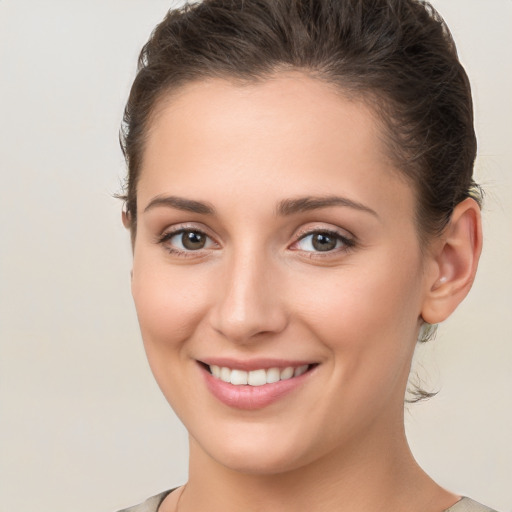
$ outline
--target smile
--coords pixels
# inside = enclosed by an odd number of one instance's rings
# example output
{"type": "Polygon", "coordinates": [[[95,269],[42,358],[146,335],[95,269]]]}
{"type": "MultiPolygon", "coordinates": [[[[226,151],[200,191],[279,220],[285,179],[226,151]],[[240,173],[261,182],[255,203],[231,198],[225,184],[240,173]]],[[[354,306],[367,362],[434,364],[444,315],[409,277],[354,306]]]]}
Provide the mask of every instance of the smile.
{"type": "Polygon", "coordinates": [[[219,359],[206,362],[198,361],[207,388],[214,397],[224,404],[234,409],[256,410],[264,408],[276,402],[280,402],[287,395],[302,388],[316,371],[319,365],[318,363],[293,362],[289,361],[263,360],[247,362],[236,362],[226,359],[219,359]]]}
{"type": "Polygon", "coordinates": [[[208,365],[211,374],[222,381],[237,386],[247,385],[250,386],[262,386],[266,384],[270,384],[300,376],[308,371],[311,365],[306,364],[296,367],[288,366],[281,369],[276,367],[267,369],[259,369],[248,371],[237,369],[233,369],[224,366],[208,365]]]}

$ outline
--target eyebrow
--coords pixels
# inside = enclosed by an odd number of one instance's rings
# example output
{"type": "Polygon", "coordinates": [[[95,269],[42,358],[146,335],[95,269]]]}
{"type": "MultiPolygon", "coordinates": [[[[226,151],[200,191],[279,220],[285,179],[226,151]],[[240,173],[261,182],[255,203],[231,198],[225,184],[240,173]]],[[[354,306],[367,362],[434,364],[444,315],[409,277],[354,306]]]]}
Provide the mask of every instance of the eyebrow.
{"type": "Polygon", "coordinates": [[[346,198],[338,196],[324,196],[320,197],[310,196],[293,199],[288,199],[280,201],[277,207],[277,213],[282,216],[286,216],[313,210],[335,206],[340,206],[347,207],[368,213],[378,218],[378,214],[372,209],[365,205],[356,201],[346,198]]]}
{"type": "Polygon", "coordinates": [[[211,204],[204,202],[173,196],[157,196],[151,200],[144,210],[146,212],[158,206],[164,206],[184,211],[207,215],[215,215],[215,208],[211,204]]]}
{"type": "MultiPolygon", "coordinates": [[[[351,208],[368,213],[378,218],[378,214],[366,205],[350,199],[338,196],[308,196],[291,199],[286,199],[279,202],[276,209],[277,216],[288,216],[313,210],[335,206],[341,206],[351,208]]],[[[213,205],[210,203],[174,196],[155,196],[143,210],[146,212],[156,207],[162,206],[205,215],[215,215],[216,211],[213,205]]]]}

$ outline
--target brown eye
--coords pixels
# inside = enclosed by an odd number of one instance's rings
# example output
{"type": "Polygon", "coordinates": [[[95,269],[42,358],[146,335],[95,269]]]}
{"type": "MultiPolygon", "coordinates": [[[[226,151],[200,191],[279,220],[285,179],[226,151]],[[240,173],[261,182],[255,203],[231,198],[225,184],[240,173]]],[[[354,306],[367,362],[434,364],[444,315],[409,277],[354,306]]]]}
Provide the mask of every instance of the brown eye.
{"type": "Polygon", "coordinates": [[[206,244],[207,237],[202,233],[195,231],[184,231],[181,235],[181,242],[184,248],[188,250],[198,250],[204,248],[206,244]]]}
{"type": "Polygon", "coordinates": [[[179,230],[168,232],[158,239],[158,243],[162,244],[168,251],[175,254],[192,252],[204,249],[210,249],[216,246],[215,242],[206,234],[200,230],[192,229],[179,229],[179,230]]]}
{"type": "Polygon", "coordinates": [[[335,248],[337,244],[338,240],[334,237],[330,235],[322,233],[318,233],[313,235],[311,241],[313,248],[319,251],[329,251],[335,248]]]}

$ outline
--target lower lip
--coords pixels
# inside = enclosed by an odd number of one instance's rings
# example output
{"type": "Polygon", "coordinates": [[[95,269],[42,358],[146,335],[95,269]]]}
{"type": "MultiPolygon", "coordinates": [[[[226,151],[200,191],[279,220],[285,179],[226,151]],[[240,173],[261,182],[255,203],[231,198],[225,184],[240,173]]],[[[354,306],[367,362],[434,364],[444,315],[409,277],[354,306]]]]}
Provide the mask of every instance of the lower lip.
{"type": "Polygon", "coordinates": [[[201,365],[201,369],[205,379],[207,387],[212,394],[220,401],[226,405],[233,408],[248,410],[262,409],[279,400],[301,386],[304,382],[311,375],[312,369],[299,376],[269,384],[260,386],[240,385],[234,385],[223,381],[215,377],[201,365]]]}

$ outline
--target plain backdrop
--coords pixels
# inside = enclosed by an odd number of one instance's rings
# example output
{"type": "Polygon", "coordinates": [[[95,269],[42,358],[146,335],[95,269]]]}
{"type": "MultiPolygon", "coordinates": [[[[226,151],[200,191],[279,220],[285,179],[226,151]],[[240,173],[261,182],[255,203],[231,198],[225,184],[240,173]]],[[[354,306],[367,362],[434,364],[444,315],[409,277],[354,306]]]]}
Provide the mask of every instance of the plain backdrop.
{"type": "MultiPolygon", "coordinates": [[[[134,73],[138,50],[172,3],[162,0],[0,0],[0,511],[39,512],[111,512],[186,481],[188,439],[154,383],[144,355],[129,286],[131,259],[129,237],[120,224],[120,203],[112,198],[123,180],[124,164],[117,140],[122,111],[134,73]]],[[[435,400],[406,408],[407,431],[415,456],[440,484],[504,511],[512,511],[512,332],[511,328],[512,252],[512,0],[437,0],[435,4],[451,28],[473,85],[479,148],[476,175],[488,191],[484,211],[485,246],[478,277],[469,298],[440,330],[436,340],[421,350],[416,368],[428,387],[441,390],[435,400]]]]}

